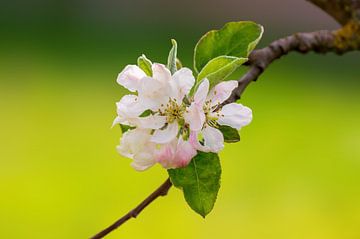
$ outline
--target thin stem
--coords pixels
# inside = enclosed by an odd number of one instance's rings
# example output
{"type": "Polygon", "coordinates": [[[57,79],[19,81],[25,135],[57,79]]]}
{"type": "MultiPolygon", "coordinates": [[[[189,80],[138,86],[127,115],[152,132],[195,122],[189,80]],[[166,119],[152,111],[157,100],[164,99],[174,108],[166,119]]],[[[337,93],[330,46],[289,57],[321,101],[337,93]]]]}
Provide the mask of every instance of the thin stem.
{"type": "Polygon", "coordinates": [[[119,219],[111,225],[94,236],[89,239],[99,239],[104,237],[127,221],[132,218],[136,218],[141,212],[144,208],[145,208],[157,198],[161,196],[165,196],[168,192],[172,185],[172,184],[169,178],[151,194],[143,201],[136,207],[130,211],[125,215],[121,218],[119,219]]]}

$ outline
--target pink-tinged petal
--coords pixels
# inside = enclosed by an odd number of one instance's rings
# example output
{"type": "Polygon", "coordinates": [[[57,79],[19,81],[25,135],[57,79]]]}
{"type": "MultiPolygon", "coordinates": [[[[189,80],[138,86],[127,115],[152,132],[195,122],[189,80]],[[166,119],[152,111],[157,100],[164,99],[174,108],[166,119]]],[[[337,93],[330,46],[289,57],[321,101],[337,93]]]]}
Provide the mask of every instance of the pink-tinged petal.
{"type": "Polygon", "coordinates": [[[165,126],[166,120],[166,116],[154,115],[150,115],[146,117],[140,117],[136,119],[135,123],[138,127],[146,129],[159,129],[165,126]]]}
{"type": "Polygon", "coordinates": [[[161,145],[159,150],[157,151],[156,155],[155,160],[159,163],[165,168],[169,168],[171,166],[171,162],[174,157],[176,149],[176,143],[177,139],[174,139],[173,141],[167,144],[163,145],[161,145]]]}
{"type": "Polygon", "coordinates": [[[181,137],[180,139],[175,138],[171,143],[167,144],[161,146],[156,155],[156,161],[161,164],[164,168],[168,169],[171,168],[178,168],[187,166],[191,160],[197,153],[196,149],[188,141],[184,141],[181,137]]]}
{"type": "Polygon", "coordinates": [[[201,130],[205,121],[205,114],[203,110],[202,106],[200,107],[194,103],[192,103],[186,110],[186,111],[184,114],[184,116],[185,122],[189,124],[191,130],[196,131],[197,131],[201,130]]]}
{"type": "Polygon", "coordinates": [[[206,100],[208,92],[209,92],[209,83],[208,79],[205,78],[200,84],[194,96],[194,102],[198,105],[202,107],[204,104],[206,100]]]}
{"type": "Polygon", "coordinates": [[[152,142],[160,144],[164,144],[169,142],[173,140],[176,136],[178,132],[178,124],[179,123],[175,122],[170,124],[164,129],[156,129],[151,139],[152,142]]]}
{"type": "Polygon", "coordinates": [[[178,142],[178,143],[174,159],[173,160],[173,165],[172,167],[176,168],[183,167],[187,166],[190,162],[193,157],[197,154],[197,151],[190,142],[186,141],[184,141],[181,137],[178,142]]]}
{"type": "Polygon", "coordinates": [[[233,90],[238,86],[238,82],[234,80],[230,81],[228,81],[222,82],[218,84],[210,90],[207,100],[211,100],[211,106],[215,106],[222,103],[227,99],[229,98],[233,90]]]}
{"type": "Polygon", "coordinates": [[[181,68],[181,69],[175,72],[172,77],[172,81],[170,82],[172,87],[172,98],[175,98],[179,103],[183,101],[184,96],[188,94],[193,86],[195,82],[195,79],[193,75],[191,70],[187,68],[181,68]]]}
{"type": "Polygon", "coordinates": [[[167,69],[165,65],[157,63],[153,63],[152,66],[153,78],[162,83],[169,83],[167,82],[171,81],[171,74],[169,70],[167,69]]]}
{"type": "Polygon", "coordinates": [[[204,138],[204,146],[208,148],[210,152],[212,152],[216,153],[223,149],[224,147],[224,141],[223,134],[218,129],[208,126],[202,130],[202,134],[204,138]]]}
{"type": "Polygon", "coordinates": [[[219,113],[220,113],[220,118],[219,116],[218,123],[221,125],[226,125],[234,128],[239,130],[242,127],[247,125],[251,122],[252,118],[252,113],[251,109],[247,107],[240,104],[235,103],[231,103],[224,106],[219,113]]]}
{"type": "Polygon", "coordinates": [[[138,90],[140,86],[141,79],[147,75],[137,66],[135,65],[127,65],[123,71],[118,75],[117,82],[119,84],[126,88],[130,91],[134,92],[138,90]]]}

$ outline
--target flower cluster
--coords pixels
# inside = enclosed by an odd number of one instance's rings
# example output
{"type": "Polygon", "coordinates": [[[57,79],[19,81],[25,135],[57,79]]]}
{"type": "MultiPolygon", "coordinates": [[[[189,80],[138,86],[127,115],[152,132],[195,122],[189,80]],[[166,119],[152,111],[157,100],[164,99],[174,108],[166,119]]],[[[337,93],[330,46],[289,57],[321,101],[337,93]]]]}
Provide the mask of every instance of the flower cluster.
{"type": "Polygon", "coordinates": [[[218,126],[224,125],[229,126],[238,130],[252,121],[252,113],[250,109],[240,104],[234,103],[223,105],[221,104],[229,97],[231,93],[238,85],[237,81],[224,81],[209,89],[209,81],[205,78],[194,90],[195,79],[191,70],[187,68],[178,69],[173,75],[163,64],[153,63],[151,66],[152,76],[148,76],[142,69],[135,65],[127,65],[117,78],[118,83],[133,93],[123,96],[117,104],[117,116],[114,120],[114,124],[128,125],[130,129],[123,133],[120,144],[117,149],[120,154],[133,160],[131,165],[137,170],[142,171],[159,162],[164,168],[177,168],[186,166],[199,151],[216,153],[224,148],[224,137],[218,126]]]}

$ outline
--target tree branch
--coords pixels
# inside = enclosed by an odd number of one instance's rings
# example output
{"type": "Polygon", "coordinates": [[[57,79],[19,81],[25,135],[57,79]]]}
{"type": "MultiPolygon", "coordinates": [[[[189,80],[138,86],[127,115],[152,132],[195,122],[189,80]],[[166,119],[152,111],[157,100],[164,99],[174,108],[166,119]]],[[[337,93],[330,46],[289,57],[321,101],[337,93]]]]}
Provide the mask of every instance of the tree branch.
{"type": "MultiPolygon", "coordinates": [[[[254,50],[250,55],[247,64],[250,67],[247,73],[240,79],[238,88],[234,90],[231,96],[225,103],[229,103],[234,102],[239,99],[241,95],[249,84],[257,79],[272,62],[293,51],[303,53],[313,52],[322,53],[333,52],[337,54],[342,54],[351,51],[360,50],[360,0],[307,0],[318,6],[338,21],[343,27],[336,31],[329,31],[325,30],[306,33],[297,33],[284,38],[279,39],[273,42],[268,46],[258,50],[254,50]]],[[[169,177],[164,183],[135,208],[107,228],[90,238],[93,239],[98,239],[102,238],[117,228],[131,218],[136,218],[141,212],[145,208],[157,198],[161,196],[165,196],[172,185],[169,177]]]]}
{"type": "Polygon", "coordinates": [[[100,239],[102,238],[117,228],[128,220],[132,218],[136,218],[141,212],[144,208],[145,208],[157,198],[161,196],[165,196],[168,192],[172,185],[172,184],[169,178],[164,182],[164,183],[151,194],[143,201],[136,207],[130,211],[125,215],[121,218],[108,227],[91,238],[92,239],[100,239]]]}
{"type": "Polygon", "coordinates": [[[314,4],[330,15],[342,25],[345,25],[350,20],[355,19],[360,20],[360,1],[356,0],[306,0],[314,4]]]}
{"type": "MultiPolygon", "coordinates": [[[[340,55],[350,51],[360,50],[360,25],[359,21],[351,19],[341,28],[335,31],[330,31],[324,30],[306,33],[297,33],[284,38],[279,39],[273,42],[268,46],[259,50],[255,50],[249,55],[249,60],[246,64],[250,67],[248,71],[238,82],[239,83],[238,88],[234,90],[232,94],[224,104],[234,102],[239,99],[246,88],[252,81],[256,81],[259,77],[272,62],[293,51],[305,54],[309,52],[323,53],[333,52],[340,55]]],[[[356,2],[360,4],[360,0],[356,2]]]]}

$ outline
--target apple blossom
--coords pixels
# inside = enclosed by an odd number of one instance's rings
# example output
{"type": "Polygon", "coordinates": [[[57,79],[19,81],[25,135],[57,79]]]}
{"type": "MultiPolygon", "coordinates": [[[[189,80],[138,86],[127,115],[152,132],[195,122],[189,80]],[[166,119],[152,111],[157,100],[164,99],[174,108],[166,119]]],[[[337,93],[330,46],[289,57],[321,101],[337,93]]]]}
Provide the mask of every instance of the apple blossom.
{"type": "Polygon", "coordinates": [[[195,92],[194,96],[190,96],[190,91],[196,81],[190,69],[186,68],[179,69],[172,76],[168,69],[162,64],[155,63],[151,65],[152,73],[151,77],[147,75],[137,65],[127,65],[117,78],[118,83],[134,93],[123,96],[117,104],[117,116],[112,124],[122,124],[134,128],[124,133],[117,151],[124,156],[133,159],[132,166],[137,170],[142,171],[159,162],[164,168],[177,168],[186,166],[197,153],[197,151],[210,152],[218,152],[224,148],[224,138],[222,132],[218,129],[218,125],[226,125],[238,130],[243,126],[249,124],[252,118],[252,113],[250,109],[240,104],[233,103],[222,106],[221,104],[229,97],[231,93],[238,85],[237,81],[228,81],[219,83],[209,91],[209,81],[205,78],[195,92]]]}
{"type": "Polygon", "coordinates": [[[175,138],[179,130],[178,125],[182,119],[185,108],[183,99],[193,86],[195,80],[190,69],[186,68],[182,68],[171,75],[170,71],[163,65],[155,63],[152,66],[153,77],[149,77],[138,67],[134,65],[128,66],[119,74],[117,82],[132,92],[138,91],[138,95],[126,95],[117,103],[118,115],[115,120],[114,124],[120,123],[138,127],[154,129],[155,131],[151,140],[157,143],[166,143],[175,138]],[[139,117],[145,110],[151,110],[152,114],[146,117],[139,117]]]}
{"type": "Polygon", "coordinates": [[[118,150],[121,154],[134,160],[133,167],[138,170],[142,170],[152,165],[157,161],[166,168],[186,166],[194,155],[196,155],[196,151],[190,143],[185,141],[181,137],[177,137],[179,133],[185,138],[189,136],[183,116],[186,110],[186,105],[183,101],[186,96],[190,91],[195,82],[191,69],[185,68],[181,68],[172,75],[164,65],[156,63],[152,65],[152,77],[147,76],[138,66],[132,65],[126,66],[124,70],[119,74],[117,82],[132,92],[137,92],[137,95],[134,94],[126,95],[117,103],[117,111],[118,115],[115,119],[113,124],[123,124],[143,130],[142,133],[147,132],[146,136],[142,134],[143,140],[138,142],[126,134],[123,136],[121,144],[118,148],[124,150],[118,150]],[[130,154],[126,152],[127,147],[137,152],[130,154]],[[147,111],[150,111],[150,115],[142,117],[142,114],[147,111]],[[144,144],[150,147],[144,147],[137,144],[144,144]],[[156,146],[158,150],[152,150],[155,148],[149,146],[156,146]],[[163,158],[168,157],[167,161],[163,158]]]}
{"type": "Polygon", "coordinates": [[[217,125],[226,125],[238,130],[242,127],[250,123],[252,119],[252,112],[249,108],[237,103],[232,103],[221,106],[222,103],[229,97],[232,92],[238,85],[238,81],[227,81],[219,83],[209,91],[209,81],[205,78],[198,88],[194,96],[194,99],[184,116],[186,121],[189,123],[191,131],[190,140],[197,150],[207,152],[218,152],[224,148],[224,139],[223,135],[219,129],[217,129],[217,125]],[[198,139],[202,137],[204,142],[201,144],[198,139]]]}

